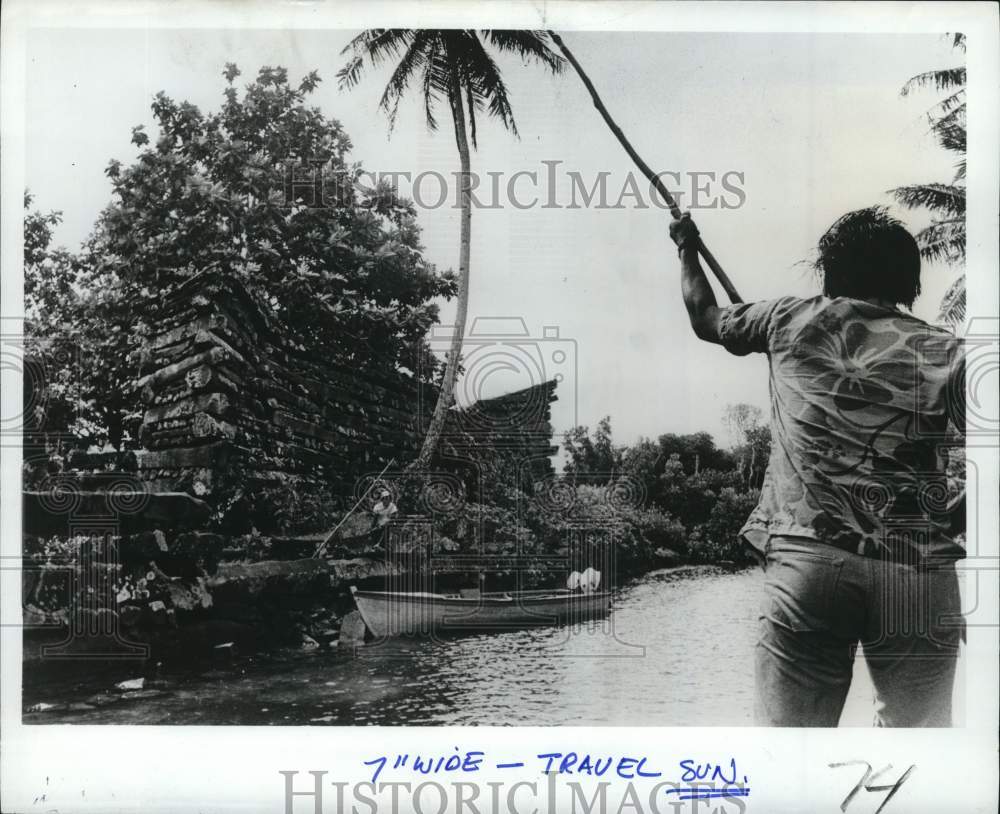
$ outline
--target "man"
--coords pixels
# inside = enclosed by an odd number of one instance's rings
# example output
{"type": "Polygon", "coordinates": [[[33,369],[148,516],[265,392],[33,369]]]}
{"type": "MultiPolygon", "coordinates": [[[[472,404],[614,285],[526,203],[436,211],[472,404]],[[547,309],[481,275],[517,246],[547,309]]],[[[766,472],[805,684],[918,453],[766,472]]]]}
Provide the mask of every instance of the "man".
{"type": "Polygon", "coordinates": [[[964,636],[955,563],[965,553],[951,536],[943,444],[950,419],[964,437],[964,366],[959,339],[906,313],[920,290],[920,258],[915,239],[881,207],[852,212],[839,219],[820,240],[817,266],[825,293],[809,299],[791,297],[719,308],[698,257],[699,233],[688,213],[669,225],[681,259],[683,296],[695,334],[736,354],[767,353],[770,367],[772,449],[759,501],[741,532],[765,567],[765,588],[755,659],[755,718],[758,725],[837,726],[849,687],[857,644],[861,641],[875,690],[877,726],[950,726],[951,700],[959,641],[964,636]]]}
{"type": "Polygon", "coordinates": [[[398,512],[396,504],[392,501],[390,492],[386,489],[381,489],[378,494],[372,509],[373,523],[372,530],[380,530],[388,524],[398,512]]]}

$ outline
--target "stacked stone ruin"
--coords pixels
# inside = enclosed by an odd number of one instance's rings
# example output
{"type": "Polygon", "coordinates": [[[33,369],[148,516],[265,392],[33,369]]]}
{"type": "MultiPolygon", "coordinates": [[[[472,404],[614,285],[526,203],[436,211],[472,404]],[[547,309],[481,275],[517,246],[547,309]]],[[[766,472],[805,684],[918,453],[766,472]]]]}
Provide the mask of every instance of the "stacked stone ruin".
{"type": "MultiPolygon", "coordinates": [[[[393,457],[402,467],[416,456],[436,394],[432,388],[404,371],[386,372],[347,368],[284,337],[246,288],[234,277],[211,269],[191,278],[164,305],[159,331],[142,357],[140,388],[145,407],[140,439],[139,475],[151,492],[182,491],[198,496],[223,512],[242,497],[285,486],[300,495],[337,496],[341,508],[353,501],[358,480],[379,470],[393,457]]],[[[480,455],[487,446],[518,454],[529,462],[533,478],[551,475],[550,401],[555,400],[555,381],[548,381],[450,414],[444,435],[451,451],[474,447],[480,455]]]]}

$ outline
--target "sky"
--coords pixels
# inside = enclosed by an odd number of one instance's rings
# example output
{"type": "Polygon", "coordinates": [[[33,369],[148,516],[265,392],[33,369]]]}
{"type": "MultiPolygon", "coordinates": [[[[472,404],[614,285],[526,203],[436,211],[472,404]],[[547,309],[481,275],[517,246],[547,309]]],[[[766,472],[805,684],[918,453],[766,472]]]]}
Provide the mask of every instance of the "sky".
{"type": "MultiPolygon", "coordinates": [[[[680,295],[679,262],[667,233],[669,214],[651,204],[646,184],[640,185],[641,201],[625,196],[620,208],[543,206],[552,194],[557,204],[569,203],[572,172],[589,186],[604,172],[611,205],[617,201],[633,168],[570,68],[560,77],[512,58],[498,58],[512,101],[520,139],[481,118],[474,173],[499,173],[502,207],[473,211],[469,333],[465,350],[470,373],[457,389],[460,401],[495,395],[561,374],[553,420],[557,433],[610,415],[618,444],[665,433],[707,430],[728,446],[722,415],[727,403],[746,402],[767,408],[767,364],[764,356],[738,358],[693,337],[680,295]],[[498,354],[497,337],[521,328],[527,333],[498,354]],[[504,191],[517,171],[538,173],[536,185],[526,175],[513,180],[516,208],[504,191]],[[555,166],[555,187],[546,181],[555,166]]],[[[808,263],[820,234],[839,216],[855,208],[893,202],[887,191],[899,185],[952,179],[955,161],[931,137],[925,113],[938,97],[931,89],[901,97],[900,88],[912,74],[961,62],[945,37],[931,34],[574,33],[564,37],[640,155],[657,171],[679,173],[682,205],[690,201],[692,172],[716,173],[709,190],[736,208],[697,209],[693,213],[704,239],[746,300],[819,293],[808,263]],[[742,195],[724,191],[718,181],[728,172],[729,181],[742,195]]],[[[439,110],[440,131],[429,132],[416,99],[402,107],[392,136],[377,103],[389,71],[371,71],[353,91],[338,90],[335,74],[347,58],[339,54],[354,32],[305,30],[32,30],[28,42],[27,184],[39,209],[64,212],[54,242],[74,249],[87,235],[111,193],[103,171],[110,159],[134,160],[131,129],[139,123],[156,132],[149,104],[158,90],[211,111],[222,102],[224,64],[235,61],[248,82],[262,65],[285,66],[294,80],[316,69],[324,81],[311,98],[324,114],[340,121],[353,142],[352,157],[371,171],[449,174],[459,168],[447,107],[439,110]]],[[[448,203],[418,211],[427,257],[442,269],[458,267],[458,210],[448,203]]],[[[931,320],[955,270],[926,264],[915,314],[931,320]]],[[[927,214],[894,210],[914,231],[928,224],[927,214]]],[[[439,187],[426,175],[421,198],[433,204],[439,187]]],[[[455,306],[443,304],[442,322],[449,325],[455,306]]]]}

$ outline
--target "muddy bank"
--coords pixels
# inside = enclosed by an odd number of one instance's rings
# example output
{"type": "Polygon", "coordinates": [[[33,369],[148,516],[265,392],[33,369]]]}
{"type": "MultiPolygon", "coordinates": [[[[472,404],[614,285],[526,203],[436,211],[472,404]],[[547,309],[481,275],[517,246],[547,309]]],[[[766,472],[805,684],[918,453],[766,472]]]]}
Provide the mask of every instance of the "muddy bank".
{"type": "Polygon", "coordinates": [[[302,555],[315,549],[316,541],[310,538],[263,538],[256,534],[233,537],[207,532],[150,530],[130,535],[51,537],[25,534],[22,589],[25,684],[79,668],[79,664],[121,664],[126,669],[151,678],[156,666],[230,664],[259,653],[289,649],[293,651],[336,646],[341,618],[353,608],[348,586],[356,584],[377,586],[405,572],[406,562],[368,556],[319,559],[302,555]],[[269,559],[250,559],[263,554],[269,559]]]}

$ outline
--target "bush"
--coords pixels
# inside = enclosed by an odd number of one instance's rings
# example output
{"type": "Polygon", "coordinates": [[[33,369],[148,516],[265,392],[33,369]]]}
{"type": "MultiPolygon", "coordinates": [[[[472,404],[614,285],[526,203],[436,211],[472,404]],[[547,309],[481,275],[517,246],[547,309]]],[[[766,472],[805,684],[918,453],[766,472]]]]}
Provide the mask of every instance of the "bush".
{"type": "Polygon", "coordinates": [[[647,507],[637,500],[620,499],[623,494],[615,492],[615,486],[574,485],[566,479],[558,506],[543,495],[535,495],[529,507],[528,520],[546,551],[565,553],[573,557],[572,568],[579,569],[612,559],[617,575],[633,574],[650,567],[657,559],[656,550],[666,548],[681,553],[685,552],[687,533],[684,526],[675,518],[655,507],[647,507]],[[606,547],[613,542],[614,550],[610,553],[606,547]]]}
{"type": "Polygon", "coordinates": [[[708,520],[694,529],[690,538],[688,552],[692,560],[699,562],[718,562],[724,560],[739,562],[747,559],[743,543],[739,535],[740,530],[757,503],[758,492],[741,493],[730,487],[725,487],[721,492],[710,513],[708,520]]]}

